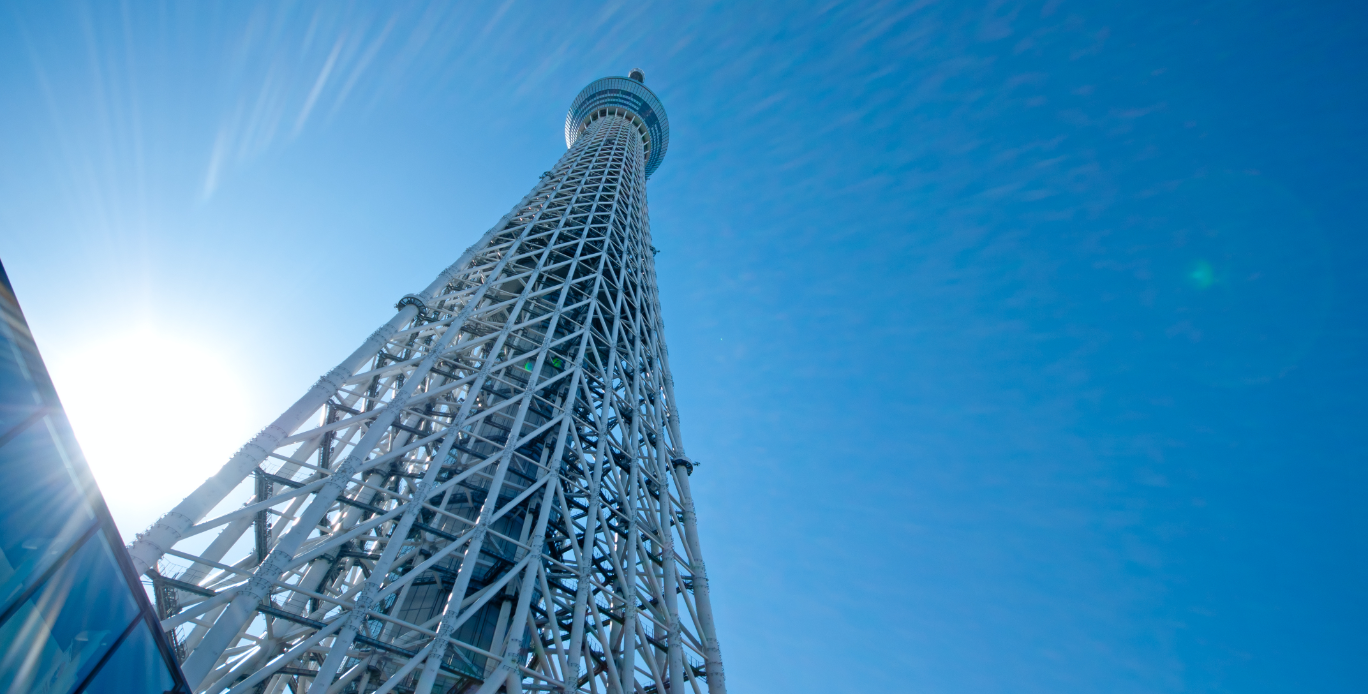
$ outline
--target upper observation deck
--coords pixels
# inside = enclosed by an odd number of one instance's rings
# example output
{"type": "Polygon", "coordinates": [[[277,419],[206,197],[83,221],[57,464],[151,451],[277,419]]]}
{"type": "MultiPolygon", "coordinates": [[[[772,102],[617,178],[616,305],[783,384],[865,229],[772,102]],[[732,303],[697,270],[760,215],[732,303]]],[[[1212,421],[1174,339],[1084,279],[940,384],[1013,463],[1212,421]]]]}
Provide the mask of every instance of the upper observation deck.
{"type": "Polygon", "coordinates": [[[644,74],[638,69],[633,69],[628,77],[607,77],[596,80],[583,89],[573,102],[567,115],[565,129],[567,147],[572,146],[592,121],[614,113],[620,113],[637,126],[643,140],[646,163],[645,172],[648,177],[658,168],[667,150],[669,133],[667,117],[663,106],[653,92],[644,86],[644,74]]]}

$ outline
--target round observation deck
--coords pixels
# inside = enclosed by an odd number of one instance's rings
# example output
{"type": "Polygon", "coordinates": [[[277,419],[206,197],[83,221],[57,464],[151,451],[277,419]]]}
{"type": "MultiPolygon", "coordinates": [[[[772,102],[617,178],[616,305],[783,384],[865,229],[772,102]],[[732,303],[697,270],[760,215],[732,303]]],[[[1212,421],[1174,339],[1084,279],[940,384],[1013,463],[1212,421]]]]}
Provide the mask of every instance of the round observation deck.
{"type": "Polygon", "coordinates": [[[668,121],[664,108],[654,93],[644,86],[644,74],[638,69],[634,69],[629,77],[607,77],[596,80],[583,89],[572,103],[566,118],[565,133],[567,147],[571,147],[592,121],[613,114],[621,115],[637,126],[643,141],[646,158],[645,171],[647,178],[658,168],[665,155],[668,144],[668,121]]]}

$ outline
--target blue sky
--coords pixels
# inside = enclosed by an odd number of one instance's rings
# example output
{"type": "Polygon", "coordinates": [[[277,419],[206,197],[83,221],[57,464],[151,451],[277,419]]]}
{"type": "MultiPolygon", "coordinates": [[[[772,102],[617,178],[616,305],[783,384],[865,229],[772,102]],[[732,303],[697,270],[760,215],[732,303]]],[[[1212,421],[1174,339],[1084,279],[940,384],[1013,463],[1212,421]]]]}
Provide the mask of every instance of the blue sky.
{"type": "Polygon", "coordinates": [[[693,477],[729,679],[735,692],[1363,692],[1368,523],[1364,507],[1367,257],[1367,15],[1357,3],[1070,2],[1025,3],[133,3],[9,2],[0,7],[0,252],[122,531],[130,536],[171,505],[387,317],[398,297],[422,286],[522,196],[563,151],[564,109],[589,80],[640,66],[670,114],[671,148],[648,190],[667,329],[689,451],[704,464],[693,477]]]}

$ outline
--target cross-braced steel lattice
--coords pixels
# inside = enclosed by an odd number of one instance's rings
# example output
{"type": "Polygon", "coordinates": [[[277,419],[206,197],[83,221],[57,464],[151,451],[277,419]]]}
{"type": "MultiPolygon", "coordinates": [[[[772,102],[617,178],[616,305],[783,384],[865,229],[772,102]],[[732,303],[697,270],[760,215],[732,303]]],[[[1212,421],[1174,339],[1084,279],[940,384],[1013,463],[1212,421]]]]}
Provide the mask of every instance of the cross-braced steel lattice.
{"type": "Polygon", "coordinates": [[[663,158],[669,130],[663,108],[635,70],[630,78],[606,78],[589,85],[574,102],[565,127],[569,150],[518,205],[422,292],[401,299],[398,314],[128,549],[138,569],[149,575],[164,628],[170,631],[189,681],[200,692],[419,692],[576,691],[609,694],[726,692],[689,485],[693,462],[685,455],[668,367],[646,208],[646,179],[663,158]],[[234,509],[233,491],[245,489],[253,498],[234,509]]]}

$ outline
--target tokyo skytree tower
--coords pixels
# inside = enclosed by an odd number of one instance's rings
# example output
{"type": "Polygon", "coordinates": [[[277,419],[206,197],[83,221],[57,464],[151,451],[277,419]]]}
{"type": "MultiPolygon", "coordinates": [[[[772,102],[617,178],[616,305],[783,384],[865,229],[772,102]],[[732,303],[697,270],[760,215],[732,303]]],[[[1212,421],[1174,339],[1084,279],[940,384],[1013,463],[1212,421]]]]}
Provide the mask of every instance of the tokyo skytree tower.
{"type": "Polygon", "coordinates": [[[398,313],[128,548],[137,569],[150,578],[160,616],[195,691],[215,693],[555,692],[725,694],[725,683],[689,483],[694,464],[684,450],[665,346],[647,211],[646,180],[661,164],[668,144],[668,121],[661,103],[634,69],[629,76],[598,79],[576,96],[565,122],[568,150],[516,206],[427,287],[398,301],[398,313]]]}

